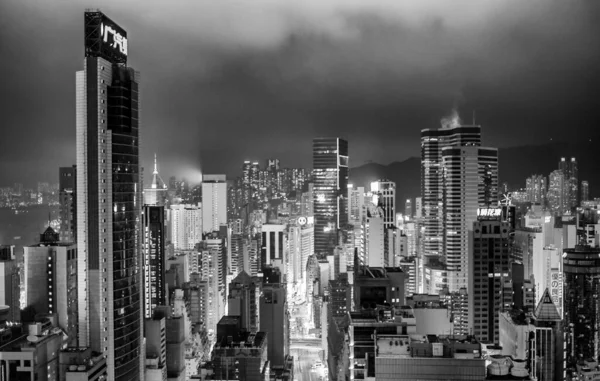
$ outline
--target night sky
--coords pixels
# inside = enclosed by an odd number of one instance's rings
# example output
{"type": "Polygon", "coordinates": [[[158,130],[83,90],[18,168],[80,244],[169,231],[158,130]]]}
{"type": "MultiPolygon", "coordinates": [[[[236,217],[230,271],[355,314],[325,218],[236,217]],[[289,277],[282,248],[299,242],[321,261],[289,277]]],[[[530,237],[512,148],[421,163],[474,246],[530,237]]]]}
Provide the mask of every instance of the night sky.
{"type": "Polygon", "coordinates": [[[419,133],[422,128],[438,128],[441,119],[456,107],[464,121],[471,122],[473,111],[483,128],[484,144],[501,147],[545,143],[551,139],[569,141],[596,136],[600,118],[600,1],[529,0],[499,1],[317,0],[287,1],[277,0],[105,1],[100,2],[0,0],[0,132],[0,187],[18,181],[32,186],[37,181],[58,181],[58,167],[75,164],[75,72],[83,68],[83,14],[86,7],[96,6],[129,32],[129,65],[141,71],[142,165],[151,173],[153,153],[157,152],[163,179],[175,174],[196,182],[200,172],[238,175],[243,161],[279,157],[283,166],[311,166],[311,139],[315,136],[337,135],[349,139],[351,166],[359,166],[370,160],[385,164],[419,155],[419,133]]]}

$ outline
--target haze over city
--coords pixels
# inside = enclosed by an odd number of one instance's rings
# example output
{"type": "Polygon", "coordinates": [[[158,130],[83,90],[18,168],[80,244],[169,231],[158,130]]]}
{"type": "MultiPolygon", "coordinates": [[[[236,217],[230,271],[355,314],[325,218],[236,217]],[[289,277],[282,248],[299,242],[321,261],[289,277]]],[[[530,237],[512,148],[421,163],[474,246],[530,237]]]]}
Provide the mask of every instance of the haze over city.
{"type": "MultiPolygon", "coordinates": [[[[158,152],[162,171],[192,180],[199,171],[236,174],[243,160],[261,160],[277,156],[285,166],[309,166],[312,136],[342,136],[352,141],[352,168],[371,160],[383,164],[419,155],[419,130],[438,127],[440,119],[457,107],[464,122],[471,122],[474,111],[488,142],[499,147],[544,143],[550,140],[584,140],[595,133],[594,126],[600,118],[599,96],[600,28],[596,18],[600,4],[594,1],[368,1],[342,0],[289,2],[269,1],[223,1],[103,1],[99,6],[132,32],[131,65],[139,69],[144,77],[141,103],[143,110],[142,164],[150,174],[153,154],[158,152]]],[[[93,3],[74,1],[5,0],[0,3],[0,51],[4,59],[0,64],[4,76],[0,96],[11,101],[1,103],[3,138],[0,144],[0,171],[8,183],[36,179],[48,181],[53,179],[52,164],[71,165],[75,154],[75,99],[74,72],[80,68],[82,54],[81,11],[93,3]]]]}

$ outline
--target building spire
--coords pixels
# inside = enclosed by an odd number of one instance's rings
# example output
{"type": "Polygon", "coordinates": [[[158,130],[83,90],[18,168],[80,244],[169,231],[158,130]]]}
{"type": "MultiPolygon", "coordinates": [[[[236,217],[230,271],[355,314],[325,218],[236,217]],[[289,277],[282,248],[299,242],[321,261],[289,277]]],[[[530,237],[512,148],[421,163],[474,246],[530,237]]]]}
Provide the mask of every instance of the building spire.
{"type": "Polygon", "coordinates": [[[154,169],[153,174],[156,175],[158,174],[157,165],[157,156],[155,152],[154,157],[154,169]]]}

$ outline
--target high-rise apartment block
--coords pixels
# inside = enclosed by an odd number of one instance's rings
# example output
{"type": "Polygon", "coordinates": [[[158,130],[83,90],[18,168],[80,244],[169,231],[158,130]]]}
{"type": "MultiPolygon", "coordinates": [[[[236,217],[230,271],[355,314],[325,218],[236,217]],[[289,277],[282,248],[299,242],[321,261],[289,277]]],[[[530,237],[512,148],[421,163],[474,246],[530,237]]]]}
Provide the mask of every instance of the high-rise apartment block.
{"type": "Polygon", "coordinates": [[[576,208],[579,204],[579,188],[578,165],[576,160],[573,156],[570,160],[567,160],[563,157],[559,163],[559,170],[561,170],[564,176],[564,183],[565,197],[566,207],[570,210],[576,208]]]}
{"type": "Polygon", "coordinates": [[[529,202],[534,203],[544,204],[546,199],[547,191],[548,186],[546,177],[542,175],[536,175],[534,174],[526,179],[526,188],[527,198],[529,202]]]}
{"type": "Polygon", "coordinates": [[[590,199],[589,186],[589,182],[584,180],[585,181],[581,181],[581,201],[589,201],[590,199]]]}
{"type": "Polygon", "coordinates": [[[171,238],[175,249],[190,250],[194,248],[202,239],[202,227],[203,223],[202,218],[202,206],[200,203],[196,205],[186,204],[171,205],[170,209],[171,217],[171,238]]]}
{"type": "Polygon", "coordinates": [[[202,182],[202,228],[204,233],[215,231],[218,231],[221,225],[227,224],[227,184],[225,175],[210,175],[204,174],[202,182]]]}
{"type": "Polygon", "coordinates": [[[139,379],[144,369],[141,353],[143,330],[142,312],[141,231],[140,222],[142,199],[139,157],[140,125],[139,89],[140,73],[127,66],[128,50],[127,32],[100,11],[86,11],[84,17],[85,29],[84,33],[85,49],[84,70],[76,73],[77,172],[77,228],[79,309],[78,331],[79,345],[104,354],[107,358],[108,378],[115,381],[139,379]]]}
{"type": "Polygon", "coordinates": [[[333,249],[339,243],[338,230],[348,223],[348,205],[347,194],[349,170],[348,163],[348,142],[340,138],[314,138],[313,143],[314,207],[315,227],[315,254],[322,259],[333,253],[333,249]]]}

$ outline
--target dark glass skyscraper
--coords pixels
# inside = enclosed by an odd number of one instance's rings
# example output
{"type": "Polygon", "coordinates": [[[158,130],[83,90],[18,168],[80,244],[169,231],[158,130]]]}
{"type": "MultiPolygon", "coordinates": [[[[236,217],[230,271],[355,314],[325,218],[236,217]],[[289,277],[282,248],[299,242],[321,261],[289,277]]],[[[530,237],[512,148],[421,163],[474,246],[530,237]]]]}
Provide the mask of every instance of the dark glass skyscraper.
{"type": "Polygon", "coordinates": [[[143,221],[144,233],[144,245],[143,249],[144,257],[144,282],[145,318],[151,318],[155,307],[159,306],[166,305],[165,270],[165,210],[163,206],[148,205],[144,205],[143,221]]]}
{"type": "Polygon", "coordinates": [[[140,249],[141,186],[139,159],[139,114],[138,93],[139,73],[127,66],[128,43],[127,32],[99,11],[86,11],[84,16],[85,28],[85,49],[84,70],[76,74],[77,173],[77,209],[79,346],[89,347],[106,355],[109,380],[138,380],[143,369],[141,352],[142,336],[142,293],[140,249]]]}
{"type": "Polygon", "coordinates": [[[347,192],[349,171],[348,164],[348,142],[340,138],[314,138],[313,143],[313,166],[314,184],[313,191],[315,224],[314,237],[314,251],[317,256],[324,257],[333,253],[333,249],[338,243],[338,229],[348,224],[347,207],[347,192]]]}

